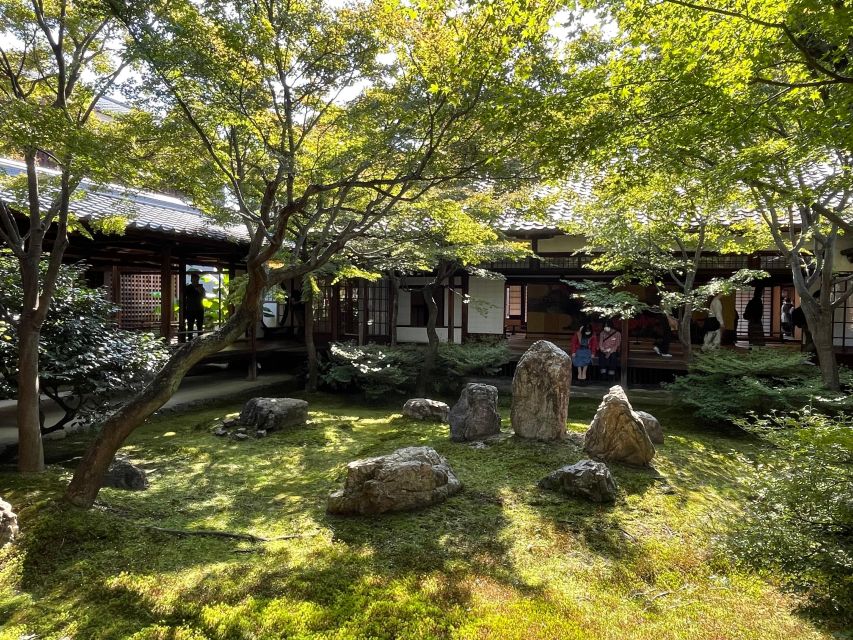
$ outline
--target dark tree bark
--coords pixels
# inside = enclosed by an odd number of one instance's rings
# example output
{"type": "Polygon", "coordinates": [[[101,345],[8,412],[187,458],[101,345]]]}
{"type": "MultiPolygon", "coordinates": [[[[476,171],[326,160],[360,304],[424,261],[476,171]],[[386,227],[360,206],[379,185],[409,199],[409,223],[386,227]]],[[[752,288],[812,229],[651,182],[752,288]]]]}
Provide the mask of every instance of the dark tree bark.
{"type": "Polygon", "coordinates": [[[314,318],[313,293],[303,300],[305,309],[305,316],[304,320],[305,328],[305,342],[307,353],[307,357],[308,371],[306,381],[306,391],[311,392],[315,392],[318,387],[318,366],[317,351],[314,337],[315,323],[314,318]]]}
{"type": "Polygon", "coordinates": [[[422,369],[418,380],[417,391],[420,396],[426,396],[430,384],[433,380],[439,345],[439,338],[437,333],[438,307],[435,297],[436,291],[442,291],[434,281],[423,287],[422,292],[428,311],[426,330],[428,340],[422,369]]]}

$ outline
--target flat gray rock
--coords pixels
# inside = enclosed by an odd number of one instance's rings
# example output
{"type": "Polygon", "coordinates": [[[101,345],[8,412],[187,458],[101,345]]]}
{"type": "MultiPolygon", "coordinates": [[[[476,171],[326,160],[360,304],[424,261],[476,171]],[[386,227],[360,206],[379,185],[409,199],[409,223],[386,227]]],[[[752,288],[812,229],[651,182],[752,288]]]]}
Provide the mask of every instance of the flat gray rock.
{"type": "Polygon", "coordinates": [[[432,420],[444,423],[448,420],[449,408],[446,403],[425,398],[414,398],[406,401],[404,405],[402,413],[405,416],[420,420],[432,420]]]}
{"type": "Polygon", "coordinates": [[[439,503],[461,490],[462,486],[445,459],[430,447],[407,447],[384,456],[352,461],[347,466],[347,476],[344,488],[330,494],[327,504],[327,511],[332,514],[374,514],[415,509],[439,503]]]}
{"type": "Polygon", "coordinates": [[[125,490],[137,491],[147,489],[149,485],[146,472],[142,469],[132,464],[124,459],[118,458],[113,461],[105,474],[102,486],[107,487],[125,490]]]}
{"type": "Polygon", "coordinates": [[[482,439],[500,432],[501,419],[497,409],[498,391],[495,386],[479,383],[467,383],[463,389],[457,402],[450,411],[448,418],[451,439],[455,441],[470,441],[482,439]]]}
{"type": "Polygon", "coordinates": [[[308,401],[290,398],[253,398],[244,405],[239,417],[239,423],[243,425],[251,425],[260,430],[271,431],[278,430],[293,426],[300,426],[306,424],[308,417],[308,401]]]}
{"type": "Polygon", "coordinates": [[[512,400],[511,421],[514,432],[518,437],[547,441],[562,440],[566,435],[566,426],[571,387],[572,363],[567,353],[549,341],[539,340],[532,345],[519,360],[512,382],[512,400]]]}
{"type": "Polygon", "coordinates": [[[600,460],[616,461],[639,466],[647,466],[655,454],[655,448],[650,439],[641,419],[633,409],[621,386],[617,385],[612,387],[604,397],[584,438],[584,450],[600,460]]]}
{"type": "Polygon", "coordinates": [[[615,501],[617,493],[617,486],[606,464],[589,460],[582,460],[575,464],[565,466],[553,472],[538,482],[539,486],[544,489],[563,492],[569,495],[582,497],[596,503],[611,502],[615,501]]]}
{"type": "Polygon", "coordinates": [[[11,505],[0,498],[0,548],[12,542],[19,531],[17,515],[13,511],[11,505]]]}
{"type": "Polygon", "coordinates": [[[646,431],[652,443],[657,444],[664,444],[664,435],[662,427],[658,419],[648,412],[642,411],[635,411],[641,420],[646,431]]]}

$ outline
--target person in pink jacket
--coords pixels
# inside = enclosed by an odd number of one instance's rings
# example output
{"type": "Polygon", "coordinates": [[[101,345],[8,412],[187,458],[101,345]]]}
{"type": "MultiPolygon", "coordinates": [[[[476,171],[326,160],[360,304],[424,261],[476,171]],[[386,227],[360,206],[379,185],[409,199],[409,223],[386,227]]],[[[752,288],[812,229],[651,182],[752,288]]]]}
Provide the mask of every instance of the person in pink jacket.
{"type": "Polygon", "coordinates": [[[600,354],[599,359],[601,374],[605,379],[615,380],[620,364],[620,355],[622,336],[621,332],[615,328],[609,320],[606,320],[603,328],[599,335],[598,342],[598,346],[600,354]]]}

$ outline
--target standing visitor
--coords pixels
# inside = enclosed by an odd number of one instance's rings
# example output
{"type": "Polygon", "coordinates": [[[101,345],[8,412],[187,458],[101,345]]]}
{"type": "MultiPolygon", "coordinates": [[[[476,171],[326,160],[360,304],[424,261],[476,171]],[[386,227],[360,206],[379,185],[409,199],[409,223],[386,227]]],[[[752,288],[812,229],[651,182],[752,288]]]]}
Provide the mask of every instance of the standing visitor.
{"type": "Polygon", "coordinates": [[[591,325],[583,325],[573,337],[571,345],[571,355],[573,364],[577,369],[578,384],[585,387],[588,383],[587,378],[587,373],[588,367],[591,363],[594,355],[598,348],[597,340],[593,332],[591,325]]]}
{"type": "Polygon", "coordinates": [[[745,307],[743,317],[747,320],[748,326],[748,339],[751,346],[758,346],[764,344],[764,334],[763,321],[764,309],[762,297],[763,295],[763,287],[756,287],[752,297],[745,307]]]}
{"type": "Polygon", "coordinates": [[[622,336],[621,332],[613,327],[610,320],[606,320],[598,339],[598,345],[600,353],[599,364],[602,376],[611,380],[615,380],[617,375],[617,371],[620,366],[620,355],[622,336]]]}
{"type": "Polygon", "coordinates": [[[703,345],[703,351],[718,349],[721,343],[722,332],[724,324],[723,305],[719,294],[713,297],[709,304],[709,312],[704,325],[705,333],[703,345]]]}
{"type": "Polygon", "coordinates": [[[673,354],[669,353],[672,336],[673,331],[677,330],[678,326],[678,321],[669,311],[665,310],[659,317],[659,334],[653,346],[654,353],[662,357],[671,358],[673,354]]]}
{"type": "Polygon", "coordinates": [[[200,275],[197,271],[190,274],[191,283],[185,287],[183,303],[184,307],[184,315],[187,328],[187,338],[191,340],[193,337],[194,327],[197,327],[197,336],[201,335],[203,330],[204,314],[204,309],[203,302],[205,298],[205,289],[200,283],[200,275]]]}
{"type": "Polygon", "coordinates": [[[794,306],[790,298],[786,294],[781,306],[781,327],[783,332],[783,336],[788,337],[793,337],[793,328],[792,313],[794,306]]]}

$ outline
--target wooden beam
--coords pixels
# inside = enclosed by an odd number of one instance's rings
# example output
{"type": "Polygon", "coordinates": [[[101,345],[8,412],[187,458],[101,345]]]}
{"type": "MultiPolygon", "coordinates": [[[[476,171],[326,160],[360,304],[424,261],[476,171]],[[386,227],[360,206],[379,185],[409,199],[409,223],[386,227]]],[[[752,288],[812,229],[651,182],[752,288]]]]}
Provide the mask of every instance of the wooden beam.
{"type": "Polygon", "coordinates": [[[366,345],[368,336],[368,323],[367,286],[365,280],[360,279],[358,283],[358,345],[366,345]]]}
{"type": "Polygon", "coordinates": [[[454,343],[455,307],[455,300],[454,277],[451,275],[447,289],[447,312],[448,316],[447,325],[447,339],[448,343],[454,343]]]}
{"type": "Polygon", "coordinates": [[[160,332],[161,336],[168,345],[171,341],[172,333],[172,319],[173,315],[172,302],[172,280],[171,257],[171,246],[165,246],[162,251],[161,278],[160,297],[161,295],[160,332]]]}
{"type": "Polygon", "coordinates": [[[332,287],[332,294],[330,314],[331,318],[331,341],[337,341],[340,339],[340,321],[341,317],[340,296],[340,284],[334,284],[332,287]]]}
{"type": "Polygon", "coordinates": [[[178,341],[181,343],[186,341],[186,322],[184,305],[186,285],[186,276],[187,272],[186,265],[186,261],[182,258],[179,264],[178,291],[179,319],[179,330],[178,341]]]}

